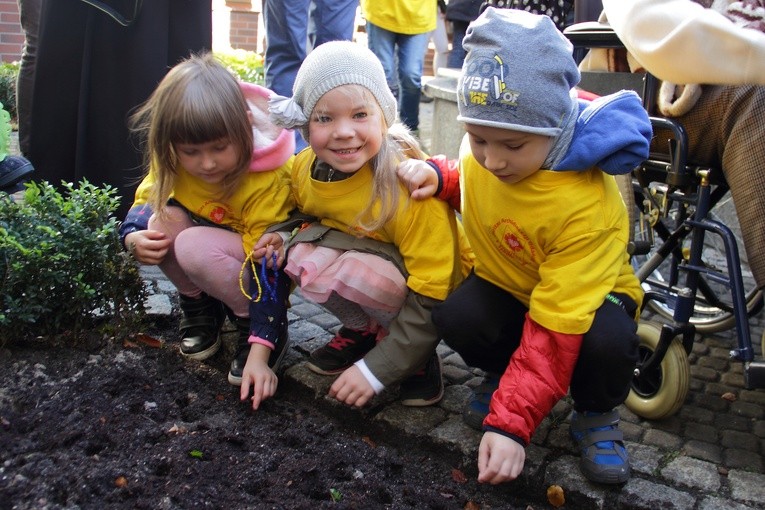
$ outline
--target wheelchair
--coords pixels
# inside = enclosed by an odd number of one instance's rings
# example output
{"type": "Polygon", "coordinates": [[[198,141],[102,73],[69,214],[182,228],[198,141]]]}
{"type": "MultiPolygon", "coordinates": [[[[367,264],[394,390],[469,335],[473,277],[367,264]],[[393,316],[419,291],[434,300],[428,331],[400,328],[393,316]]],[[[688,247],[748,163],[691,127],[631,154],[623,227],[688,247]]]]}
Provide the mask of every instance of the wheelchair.
{"type": "MultiPolygon", "coordinates": [[[[765,361],[755,361],[748,320],[763,308],[763,293],[758,290],[747,264],[741,257],[740,237],[733,230],[738,223],[727,183],[720,169],[697,165],[689,161],[687,135],[682,125],[674,120],[652,115],[658,80],[650,74],[598,72],[583,72],[580,88],[596,94],[605,94],[620,89],[634,89],[642,97],[656,135],[660,135],[666,150],[654,152],[629,175],[616,177],[633,227],[628,248],[635,272],[646,292],[638,328],[640,355],[625,406],[640,417],[658,420],[673,415],[683,404],[690,386],[690,366],[688,356],[692,351],[696,333],[710,333],[736,328],[737,346],[729,352],[731,359],[742,362],[746,389],[765,388],[765,361]]],[[[574,56],[578,63],[590,48],[624,48],[610,26],[594,22],[584,22],[567,27],[564,32],[574,46],[574,56]]],[[[765,353],[765,334],[761,347],[765,353]]]]}

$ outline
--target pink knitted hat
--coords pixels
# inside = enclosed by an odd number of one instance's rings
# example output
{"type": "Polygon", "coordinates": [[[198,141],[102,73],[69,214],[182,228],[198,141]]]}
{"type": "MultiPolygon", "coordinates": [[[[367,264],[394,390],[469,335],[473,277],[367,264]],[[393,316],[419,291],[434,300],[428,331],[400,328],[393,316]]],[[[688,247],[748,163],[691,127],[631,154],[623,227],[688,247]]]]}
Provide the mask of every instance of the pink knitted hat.
{"type": "Polygon", "coordinates": [[[244,82],[238,82],[253,116],[253,130],[254,146],[253,155],[250,165],[250,172],[258,172],[272,170],[284,164],[295,152],[295,138],[292,130],[282,128],[274,124],[269,120],[268,107],[268,100],[274,94],[271,90],[255,84],[244,82]]]}

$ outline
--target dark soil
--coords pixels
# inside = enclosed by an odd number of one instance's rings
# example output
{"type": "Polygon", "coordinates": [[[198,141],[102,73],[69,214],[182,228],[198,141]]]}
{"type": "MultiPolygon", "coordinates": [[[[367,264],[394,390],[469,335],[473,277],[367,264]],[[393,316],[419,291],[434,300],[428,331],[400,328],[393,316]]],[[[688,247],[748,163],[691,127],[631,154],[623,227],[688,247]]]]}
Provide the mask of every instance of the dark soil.
{"type": "MultiPolygon", "coordinates": [[[[525,502],[513,500],[512,490],[476,484],[474,464],[464,465],[461,455],[428,447],[426,443],[371,427],[360,411],[334,412],[331,406],[317,406],[312,398],[282,382],[277,394],[256,411],[238,400],[238,390],[226,383],[227,361],[222,353],[203,363],[182,359],[173,341],[156,348],[144,343],[128,344],[100,337],[57,346],[42,341],[5,345],[0,351],[0,509],[117,508],[174,509],[178,508],[375,509],[450,509],[527,508],[525,502]]],[[[173,323],[150,333],[154,338],[175,338],[173,323]]]]}

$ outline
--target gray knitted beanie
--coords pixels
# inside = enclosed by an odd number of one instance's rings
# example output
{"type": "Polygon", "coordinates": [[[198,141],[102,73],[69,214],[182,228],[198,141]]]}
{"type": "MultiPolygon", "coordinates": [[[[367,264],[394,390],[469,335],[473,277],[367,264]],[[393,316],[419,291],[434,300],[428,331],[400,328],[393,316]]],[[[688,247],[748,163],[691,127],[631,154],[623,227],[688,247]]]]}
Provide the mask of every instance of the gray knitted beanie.
{"type": "Polygon", "coordinates": [[[489,6],[469,27],[462,43],[467,52],[458,84],[458,120],[468,123],[550,136],[559,136],[572,111],[572,90],[580,81],[580,74],[572,55],[572,45],[548,17],[514,9],[496,9],[489,6]]]}
{"type": "Polygon", "coordinates": [[[296,76],[293,88],[293,95],[292,99],[276,96],[269,101],[269,110],[273,121],[278,125],[289,128],[299,127],[307,136],[307,125],[314,107],[323,95],[333,89],[343,85],[354,84],[362,86],[369,90],[376,99],[389,126],[397,120],[397,103],[388,86],[383,68],[377,56],[366,47],[350,41],[331,41],[314,48],[304,60],[296,76]]]}

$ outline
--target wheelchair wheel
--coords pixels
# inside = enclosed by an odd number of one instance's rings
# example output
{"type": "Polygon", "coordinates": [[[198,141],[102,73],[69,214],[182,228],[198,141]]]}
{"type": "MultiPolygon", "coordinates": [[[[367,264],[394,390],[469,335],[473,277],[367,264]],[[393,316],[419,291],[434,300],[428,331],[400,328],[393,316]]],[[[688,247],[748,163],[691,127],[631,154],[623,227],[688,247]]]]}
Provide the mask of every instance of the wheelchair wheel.
{"type": "MultiPolygon", "coordinates": [[[[659,366],[649,372],[645,372],[633,378],[630,392],[625,402],[626,407],[639,416],[648,419],[661,419],[672,415],[680,409],[687,395],[690,385],[690,368],[687,354],[679,338],[674,338],[671,344],[659,366]]],[[[639,349],[639,362],[645,362],[657,348],[660,338],[661,324],[651,321],[639,323],[637,334],[640,338],[639,349]]]]}
{"type": "MultiPolygon", "coordinates": [[[[664,215],[660,212],[661,192],[642,188],[635,182],[634,187],[634,205],[631,219],[635,228],[633,235],[636,242],[644,242],[651,247],[648,253],[632,256],[632,263],[636,270],[648,260],[667,236],[666,232],[673,230],[678,215],[676,208],[664,215]]],[[[728,287],[701,272],[699,286],[692,315],[689,320],[699,333],[713,333],[727,330],[735,326],[732,301],[728,287]]],[[[740,229],[732,198],[729,191],[717,202],[709,213],[709,218],[727,225],[733,232],[737,240],[748,317],[762,308],[764,294],[758,289],[748,263],[741,238],[740,229]]],[[[672,288],[672,275],[677,273],[678,261],[669,256],[641,283],[645,291],[657,291],[667,297],[666,302],[652,300],[647,304],[650,310],[669,320],[674,317],[676,292],[672,288]]],[[[703,252],[703,264],[709,269],[727,272],[727,258],[722,239],[716,234],[706,233],[703,252]]],[[[688,257],[690,241],[689,235],[678,249],[685,261],[688,257]]]]}

